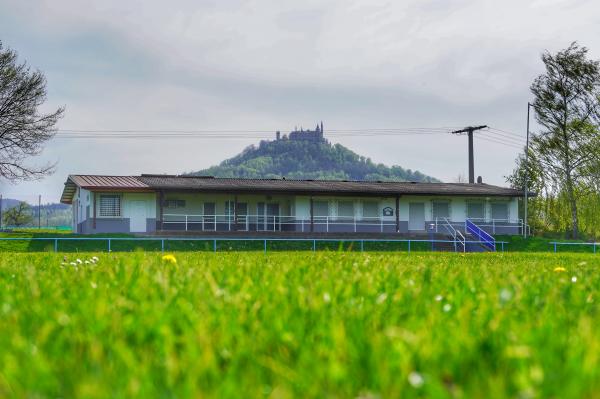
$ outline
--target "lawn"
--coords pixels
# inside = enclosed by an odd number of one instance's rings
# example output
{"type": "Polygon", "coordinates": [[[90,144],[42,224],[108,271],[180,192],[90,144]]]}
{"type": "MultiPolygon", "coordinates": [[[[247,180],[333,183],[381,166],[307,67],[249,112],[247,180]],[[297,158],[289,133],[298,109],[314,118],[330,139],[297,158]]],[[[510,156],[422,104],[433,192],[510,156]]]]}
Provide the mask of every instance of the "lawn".
{"type": "Polygon", "coordinates": [[[299,397],[362,398],[549,397],[553,398],[600,397],[600,297],[600,257],[584,254],[523,254],[364,253],[323,251],[319,252],[284,252],[174,253],[176,264],[164,261],[158,252],[63,254],[46,253],[0,254],[0,397],[57,397],[70,398],[143,397],[286,398],[299,397]],[[84,263],[96,254],[98,263],[84,263]]]}

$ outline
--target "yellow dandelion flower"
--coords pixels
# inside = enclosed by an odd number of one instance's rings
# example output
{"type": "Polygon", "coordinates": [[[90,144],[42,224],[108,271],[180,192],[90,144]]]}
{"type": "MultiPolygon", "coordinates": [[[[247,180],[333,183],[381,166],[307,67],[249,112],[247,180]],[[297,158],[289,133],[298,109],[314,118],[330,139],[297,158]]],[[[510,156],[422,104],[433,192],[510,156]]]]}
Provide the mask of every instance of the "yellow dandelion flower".
{"type": "Polygon", "coordinates": [[[560,273],[561,272],[566,272],[566,268],[560,266],[555,268],[554,267],[554,272],[560,273]]]}
{"type": "Polygon", "coordinates": [[[162,260],[165,262],[173,264],[177,264],[177,261],[174,255],[170,254],[168,254],[163,256],[162,255],[162,260]]]}

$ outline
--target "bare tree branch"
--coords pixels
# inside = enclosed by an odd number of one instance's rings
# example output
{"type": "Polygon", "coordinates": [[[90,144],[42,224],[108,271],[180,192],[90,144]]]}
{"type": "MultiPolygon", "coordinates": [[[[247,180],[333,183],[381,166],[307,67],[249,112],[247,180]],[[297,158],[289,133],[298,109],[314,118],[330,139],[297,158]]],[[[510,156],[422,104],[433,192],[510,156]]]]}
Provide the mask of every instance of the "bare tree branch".
{"type": "Polygon", "coordinates": [[[39,107],[46,101],[46,79],[40,71],[32,71],[25,63],[17,64],[17,53],[9,49],[4,49],[0,41],[0,177],[10,181],[37,179],[53,172],[54,165],[35,166],[26,164],[28,158],[39,155],[48,141],[53,138],[56,132],[55,126],[57,122],[64,114],[63,106],[50,114],[40,114],[39,107]]]}

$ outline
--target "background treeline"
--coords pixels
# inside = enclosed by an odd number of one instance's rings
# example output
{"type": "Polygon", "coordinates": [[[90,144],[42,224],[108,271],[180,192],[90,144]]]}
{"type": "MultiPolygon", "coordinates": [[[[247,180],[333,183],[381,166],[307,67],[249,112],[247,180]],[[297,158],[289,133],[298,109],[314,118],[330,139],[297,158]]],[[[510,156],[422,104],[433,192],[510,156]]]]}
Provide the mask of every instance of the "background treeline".
{"type": "Polygon", "coordinates": [[[533,100],[531,107],[539,127],[532,135],[528,152],[518,157],[516,168],[507,180],[515,187],[523,188],[527,179],[530,190],[538,195],[529,201],[529,224],[540,233],[564,233],[571,238],[598,238],[600,232],[600,62],[587,59],[588,50],[573,42],[568,48],[555,54],[545,53],[541,57],[545,67],[545,73],[537,77],[531,85],[533,100]]]}
{"type": "Polygon", "coordinates": [[[54,203],[42,204],[40,208],[37,205],[33,206],[24,201],[20,201],[13,199],[2,199],[2,223],[3,227],[37,227],[39,222],[42,227],[70,226],[72,218],[70,205],[54,203]]]}

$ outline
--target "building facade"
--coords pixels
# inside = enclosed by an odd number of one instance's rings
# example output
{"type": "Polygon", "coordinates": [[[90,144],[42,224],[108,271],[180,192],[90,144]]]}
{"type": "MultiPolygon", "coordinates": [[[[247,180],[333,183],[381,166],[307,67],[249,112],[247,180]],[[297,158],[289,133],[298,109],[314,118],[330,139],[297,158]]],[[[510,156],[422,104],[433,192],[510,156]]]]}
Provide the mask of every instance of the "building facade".
{"type": "Polygon", "coordinates": [[[484,184],[332,181],[269,179],[234,179],[161,175],[111,176],[71,175],[66,181],[61,202],[73,204],[73,230],[82,234],[107,233],[131,233],[148,234],[178,232],[205,234],[217,232],[244,232],[276,234],[280,233],[308,235],[312,233],[337,234],[351,233],[368,234],[427,234],[433,231],[443,233],[449,224],[458,230],[465,230],[465,222],[469,220],[491,234],[521,234],[525,226],[519,218],[519,198],[523,195],[521,191],[484,184]]]}

